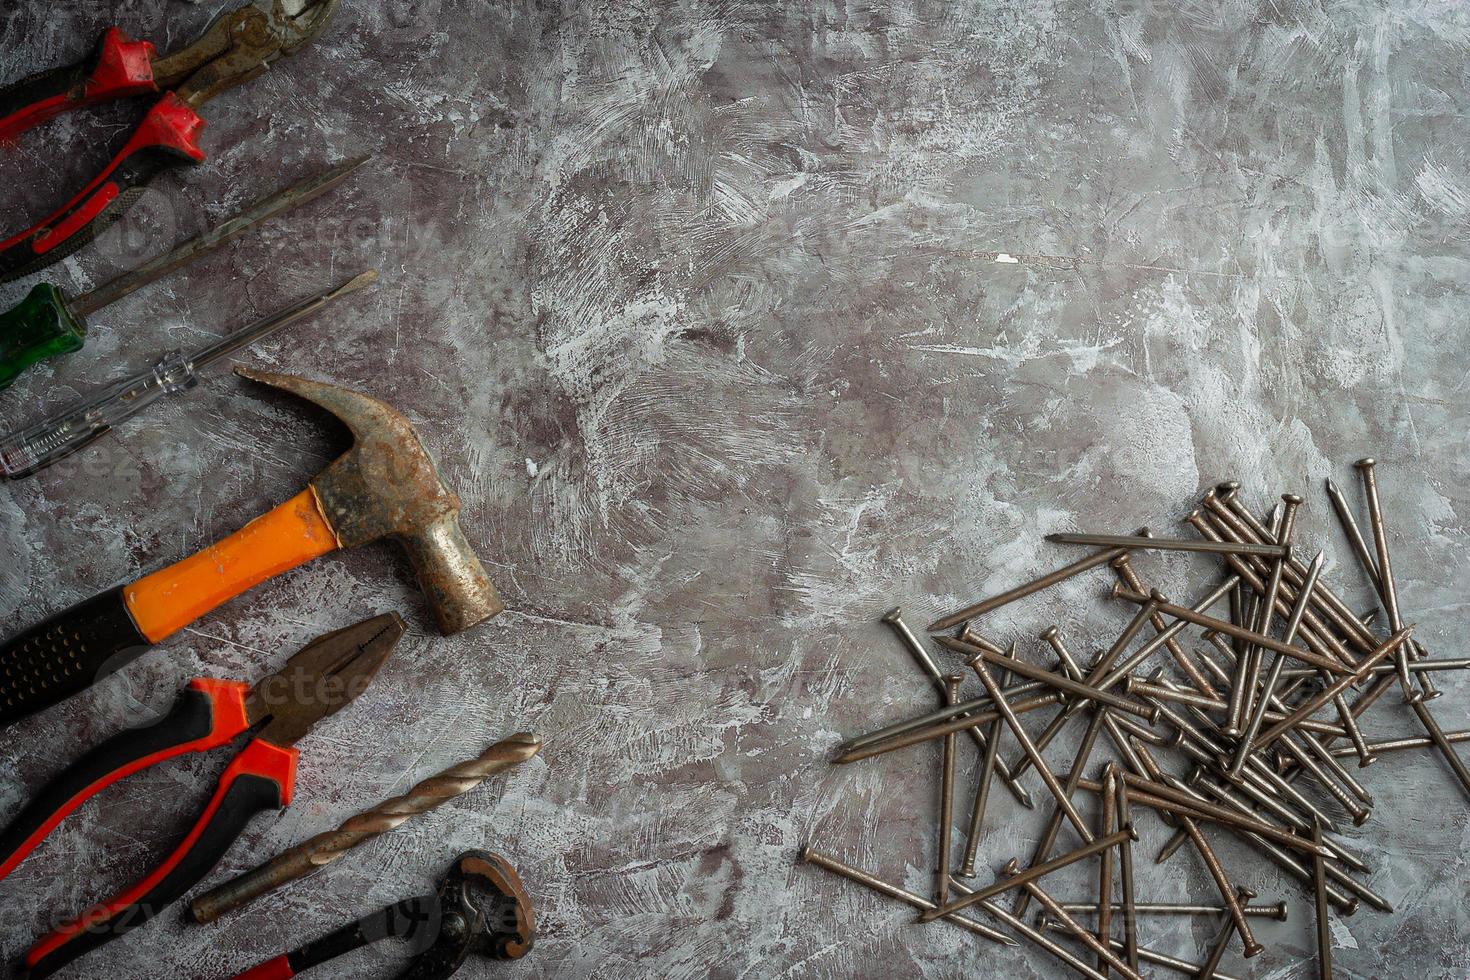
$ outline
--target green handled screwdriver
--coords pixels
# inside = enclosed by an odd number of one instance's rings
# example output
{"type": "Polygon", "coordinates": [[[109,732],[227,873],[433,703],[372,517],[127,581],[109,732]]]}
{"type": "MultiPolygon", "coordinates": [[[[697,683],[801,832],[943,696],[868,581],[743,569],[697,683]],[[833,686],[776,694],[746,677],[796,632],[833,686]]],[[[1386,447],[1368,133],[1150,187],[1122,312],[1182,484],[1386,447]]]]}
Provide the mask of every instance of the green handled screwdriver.
{"type": "Polygon", "coordinates": [[[141,373],[110,385],[96,395],[24,429],[0,437],[0,475],[13,480],[30,476],[86,447],[163,396],[182,393],[198,385],[197,370],[314,313],[335,300],[375,282],[378,274],[370,269],[333,288],[315,294],[221,338],[206,347],[186,356],[181,350],[169,351],[141,373]]]}
{"type": "Polygon", "coordinates": [[[371,158],[363,155],[267,197],[210,230],[101,287],[79,297],[67,298],[58,286],[40,282],[17,306],[0,315],[0,391],[10,386],[23,371],[42,360],[81,349],[88,331],[85,317],[209,253],[264,222],[328,192],[371,158]]]}

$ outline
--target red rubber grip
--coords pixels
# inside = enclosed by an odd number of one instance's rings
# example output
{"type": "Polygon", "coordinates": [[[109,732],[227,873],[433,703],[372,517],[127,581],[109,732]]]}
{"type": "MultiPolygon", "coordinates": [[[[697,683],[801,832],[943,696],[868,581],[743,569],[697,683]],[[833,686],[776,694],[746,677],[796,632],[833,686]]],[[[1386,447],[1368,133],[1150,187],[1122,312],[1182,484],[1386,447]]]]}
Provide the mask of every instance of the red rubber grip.
{"type": "Polygon", "coordinates": [[[143,151],[156,148],[181,155],[196,163],[205,160],[205,153],[196,142],[205,125],[204,120],[172,92],[168,92],[148,113],[128,141],[103,172],[57,212],[36,225],[0,243],[0,253],[27,242],[34,255],[43,255],[60,245],[90,223],[116,199],[125,188],[112,179],[116,171],[130,158],[143,151]]]}
{"type": "MultiPolygon", "coordinates": [[[[226,796],[239,778],[253,776],[273,783],[277,789],[281,807],[288,806],[293,793],[298,751],[294,748],[284,748],[257,739],[250,742],[232,762],[221,777],[216,792],[192,829],[174,852],[148,876],[107,902],[98,905],[39,940],[26,955],[26,965],[34,969],[40,962],[55,953],[76,937],[105,929],[104,924],[143,902],[171,876],[209,829],[226,796]]],[[[142,912],[145,921],[161,909],[144,906],[142,912]]]]}
{"type": "Polygon", "coordinates": [[[237,975],[231,980],[290,980],[296,976],[289,963],[287,953],[260,964],[243,973],[237,975]]]}
{"type": "Polygon", "coordinates": [[[94,68],[77,84],[70,85],[67,90],[39,100],[0,118],[0,141],[7,141],[64,112],[110,100],[157,91],[152,68],[155,46],[150,42],[133,40],[116,27],[111,27],[104,33],[94,68]]]}
{"type": "Polygon", "coordinates": [[[139,771],[180,755],[206,751],[224,745],[249,728],[246,707],[249,685],[235,681],[202,678],[191,681],[188,688],[206,695],[212,708],[211,730],[202,737],[184,741],[132,760],[81,787],[54,810],[46,821],[38,826],[0,865],[0,880],[7,876],[70,814],[88,799],[117,782],[139,771]]]}

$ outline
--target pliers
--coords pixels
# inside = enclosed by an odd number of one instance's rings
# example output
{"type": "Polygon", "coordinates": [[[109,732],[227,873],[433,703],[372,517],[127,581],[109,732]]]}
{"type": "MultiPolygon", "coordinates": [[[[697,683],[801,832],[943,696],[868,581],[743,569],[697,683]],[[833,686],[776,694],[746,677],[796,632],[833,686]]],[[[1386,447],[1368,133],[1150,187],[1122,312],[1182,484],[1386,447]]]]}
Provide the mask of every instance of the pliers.
{"type": "Polygon", "coordinates": [[[219,748],[249,730],[254,735],[228,766],[197,822],[170,856],[143,880],[38,940],[24,958],[30,980],[50,976],[72,960],[147,922],[208,875],[255,814],[290,804],[299,752],[293,745],[319,721],[343,709],[364,691],[405,631],[401,618],[390,613],[320,637],[292,657],[283,668],[252,687],[232,680],[194,679],[184,690],[170,714],[153,726],[124,732],[85,755],[38,794],[0,835],[0,878],[10,873],[64,818],[96,793],[132,774],[176,756],[219,748]]]}
{"type": "Polygon", "coordinates": [[[198,42],[162,58],[150,42],[133,40],[115,26],[105,32],[94,56],[79,64],[34,75],[0,90],[0,144],[63,112],[119,98],[162,92],[164,96],[153,106],[106,169],[57,212],[31,228],[0,241],[0,282],[26,275],[62,259],[88,243],[135,204],[152,178],[169,166],[201,163],[206,157],[197,140],[205,124],[196,110],[219,94],[255,78],[282,57],[293,54],[326,28],[340,0],[258,0],[217,17],[198,42]]]}
{"type": "Polygon", "coordinates": [[[531,951],[534,941],[534,920],[531,904],[513,867],[503,857],[478,850],[461,854],[434,894],[405,900],[348,925],[285,955],[278,956],[236,976],[233,980],[290,980],[305,970],[384,938],[409,940],[417,954],[397,980],[445,980],[455,974],[473,952],[498,960],[517,960],[531,951]]]}

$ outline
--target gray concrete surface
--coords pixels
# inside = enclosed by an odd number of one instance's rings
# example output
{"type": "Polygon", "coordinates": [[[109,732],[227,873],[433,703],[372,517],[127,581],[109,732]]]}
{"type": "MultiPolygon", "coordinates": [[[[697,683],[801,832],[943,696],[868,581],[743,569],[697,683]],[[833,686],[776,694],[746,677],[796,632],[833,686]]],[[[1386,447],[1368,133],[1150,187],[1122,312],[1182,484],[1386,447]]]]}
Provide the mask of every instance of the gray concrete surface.
{"type": "MultiPolygon", "coordinates": [[[[0,395],[5,422],[27,421],[173,345],[191,346],[367,265],[384,274],[378,289],[262,345],[240,361],[361,387],[408,412],[465,500],[465,522],[511,607],[493,624],[447,641],[436,636],[401,556],[387,545],[317,561],[237,599],[85,696],[7,731],[0,754],[0,814],[9,814],[88,743],[163,711],[191,675],[256,676],[320,632],[390,608],[405,612],[413,632],[367,698],[305,741],[298,800],[283,816],[256,821],[211,880],[240,869],[514,730],[542,732],[546,753],[507,778],[213,928],[161,921],[89,958],[68,976],[221,978],[381,904],[426,888],[461,848],[490,847],[512,858],[540,903],[542,939],[524,964],[467,966],[464,977],[1053,977],[1062,970],[1040,953],[980,945],[794,861],[806,841],[922,891],[932,859],[933,747],[842,769],[826,762],[838,740],[933,703],[877,616],[901,602],[918,622],[1070,558],[1041,535],[1069,528],[1174,531],[1202,488],[1234,476],[1259,507],[1287,489],[1308,495],[1301,535],[1331,552],[1330,580],[1369,604],[1319,488],[1364,453],[1379,456],[1407,614],[1433,652],[1462,656],[1467,498],[1467,7],[1449,3],[753,3],[724,0],[598,4],[349,0],[320,44],[207,107],[209,163],[163,179],[129,227],[53,271],[71,290],[97,284],[163,242],[347,155],[376,152],[374,167],[339,193],[96,317],[90,347],[0,395]]],[[[216,370],[197,391],[119,432],[85,460],[0,493],[0,630],[10,632],[87,595],[185,556],[297,491],[346,441],[317,415],[216,370]]],[[[1396,913],[1362,912],[1334,923],[1339,977],[1469,977],[1466,800],[1434,756],[1387,759],[1364,775],[1379,804],[1368,826],[1348,832],[1396,913]]],[[[0,887],[0,954],[15,959],[45,925],[131,880],[167,850],[223,762],[187,759],[140,776],[86,808],[0,887]]],[[[0,12],[0,77],[79,58],[108,22],[172,48],[189,40],[224,3],[21,3],[0,12]]],[[[121,106],[58,123],[0,155],[0,212],[9,231],[63,199],[137,115],[121,106]]],[[[1037,660],[1036,633],[1059,620],[1082,651],[1105,643],[1124,620],[1100,572],[986,620],[1037,660]]],[[[1292,920],[1260,929],[1270,951],[1226,970],[1265,979],[1312,975],[1308,894],[1230,840],[1221,853],[1242,882],[1291,904],[1292,920]]],[[[981,854],[988,872],[1029,851],[1042,821],[1001,796],[981,854]]],[[[1209,878],[1189,853],[1142,873],[1154,900],[1209,899],[1209,878]]],[[[1217,928],[1207,921],[1147,923],[1148,943],[1194,958],[1217,928]]],[[[1139,568],[1162,587],[1191,592],[1208,577],[1191,559],[1149,557],[1139,568]]],[[[1470,684],[1449,676],[1434,711],[1446,728],[1467,728],[1470,684]]],[[[400,949],[360,954],[330,976],[393,976],[400,949]]],[[[1408,713],[1390,698],[1373,714],[1371,734],[1408,731],[1408,713]]],[[[1168,832],[1148,818],[1149,849],[1168,832]]]]}

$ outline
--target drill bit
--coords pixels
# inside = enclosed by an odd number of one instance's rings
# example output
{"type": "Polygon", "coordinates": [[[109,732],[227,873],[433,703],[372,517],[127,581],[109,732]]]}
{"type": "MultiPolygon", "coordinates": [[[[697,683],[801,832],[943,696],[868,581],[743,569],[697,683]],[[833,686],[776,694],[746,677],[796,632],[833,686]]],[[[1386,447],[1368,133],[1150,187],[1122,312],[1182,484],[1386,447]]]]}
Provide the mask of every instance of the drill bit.
{"type": "Polygon", "coordinates": [[[463,762],[421,782],[408,791],[346,821],[335,830],[321,833],[283,852],[272,859],[191,901],[190,913],[195,922],[207,924],[273,890],[301,878],[341,858],[348,851],[403,824],[411,818],[434,809],[477,788],[487,777],[525,762],[540,751],[542,744],[538,736],[519,732],[493,744],[478,758],[463,762]]]}

